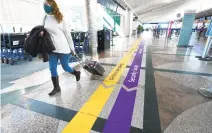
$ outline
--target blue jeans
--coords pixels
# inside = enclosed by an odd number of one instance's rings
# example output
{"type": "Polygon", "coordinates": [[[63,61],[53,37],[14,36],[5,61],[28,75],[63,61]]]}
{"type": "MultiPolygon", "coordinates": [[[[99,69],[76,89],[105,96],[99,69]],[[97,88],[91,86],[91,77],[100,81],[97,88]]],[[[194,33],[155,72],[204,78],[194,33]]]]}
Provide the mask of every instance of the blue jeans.
{"type": "Polygon", "coordinates": [[[72,69],[69,65],[69,62],[70,54],[69,54],[53,53],[49,55],[49,67],[51,72],[51,76],[53,77],[57,77],[58,75],[57,70],[58,60],[60,60],[60,62],[64,70],[64,71],[72,73],[74,71],[73,68],[72,69]]]}

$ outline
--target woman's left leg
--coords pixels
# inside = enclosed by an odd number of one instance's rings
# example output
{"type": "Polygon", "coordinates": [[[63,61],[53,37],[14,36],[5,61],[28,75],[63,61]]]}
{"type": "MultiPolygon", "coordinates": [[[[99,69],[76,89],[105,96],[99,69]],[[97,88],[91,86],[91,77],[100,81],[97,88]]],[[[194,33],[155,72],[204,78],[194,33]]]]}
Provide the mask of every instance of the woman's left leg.
{"type": "Polygon", "coordinates": [[[54,88],[49,94],[51,96],[55,94],[56,94],[56,93],[61,91],[59,84],[59,80],[57,71],[57,67],[59,56],[57,53],[51,53],[49,56],[49,66],[51,73],[51,77],[54,88]]]}
{"type": "Polygon", "coordinates": [[[70,73],[74,75],[75,75],[76,79],[76,81],[79,81],[80,80],[80,76],[81,72],[79,71],[74,70],[74,69],[69,66],[69,62],[70,54],[60,54],[59,56],[60,62],[64,70],[65,71],[70,73]]]}

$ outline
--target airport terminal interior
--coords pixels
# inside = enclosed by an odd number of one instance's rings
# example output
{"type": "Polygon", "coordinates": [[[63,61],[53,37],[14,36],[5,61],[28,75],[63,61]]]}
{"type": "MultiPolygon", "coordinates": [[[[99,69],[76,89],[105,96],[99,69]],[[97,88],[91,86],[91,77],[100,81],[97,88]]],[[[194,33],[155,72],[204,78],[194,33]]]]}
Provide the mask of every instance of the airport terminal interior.
{"type": "Polygon", "coordinates": [[[1,101],[1,112],[0,133],[212,133],[212,0],[206,0],[0,0],[1,70],[1,87],[0,91],[1,101]]]}

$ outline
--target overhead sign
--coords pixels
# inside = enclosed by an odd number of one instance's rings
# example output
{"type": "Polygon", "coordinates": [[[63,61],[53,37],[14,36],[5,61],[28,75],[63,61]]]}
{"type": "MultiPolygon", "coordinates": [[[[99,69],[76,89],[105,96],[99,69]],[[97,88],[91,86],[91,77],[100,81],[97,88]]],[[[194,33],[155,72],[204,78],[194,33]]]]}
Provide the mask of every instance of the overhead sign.
{"type": "Polygon", "coordinates": [[[185,10],[184,14],[196,14],[196,11],[194,10],[185,10]]]}
{"type": "Polygon", "coordinates": [[[209,25],[207,29],[206,36],[212,36],[212,20],[211,20],[209,25]]]}

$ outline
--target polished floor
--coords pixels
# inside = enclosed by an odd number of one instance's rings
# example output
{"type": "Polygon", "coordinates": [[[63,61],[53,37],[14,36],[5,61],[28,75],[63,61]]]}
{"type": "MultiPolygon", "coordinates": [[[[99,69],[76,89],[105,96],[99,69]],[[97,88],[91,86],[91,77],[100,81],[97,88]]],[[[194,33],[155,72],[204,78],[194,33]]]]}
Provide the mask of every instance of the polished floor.
{"type": "MultiPolygon", "coordinates": [[[[22,73],[17,71],[14,72],[15,77],[11,78],[10,73],[5,73],[4,77],[9,77],[1,80],[5,84],[1,89],[1,133],[90,133],[158,133],[161,131],[167,133],[210,133],[212,130],[211,121],[212,123],[212,100],[204,97],[197,92],[199,88],[207,88],[212,86],[212,62],[199,61],[195,56],[200,56],[204,49],[204,41],[197,41],[194,36],[190,43],[195,47],[183,48],[177,48],[177,37],[167,42],[162,38],[152,38],[151,32],[144,32],[141,37],[119,38],[115,38],[113,47],[107,51],[94,56],[85,56],[85,58],[97,61],[102,64],[106,71],[104,76],[93,76],[85,70],[77,63],[71,63],[70,65],[83,73],[80,81],[76,82],[73,76],[63,71],[61,65],[58,68],[60,83],[62,91],[54,96],[49,97],[48,93],[52,88],[52,84],[50,80],[50,74],[47,65],[39,65],[36,60],[32,63],[32,67],[29,72],[22,73]],[[36,65],[36,69],[32,69],[36,65]]],[[[3,67],[2,67],[2,71],[10,71],[3,67]]],[[[15,68],[6,68],[11,70],[15,68]]]]}

